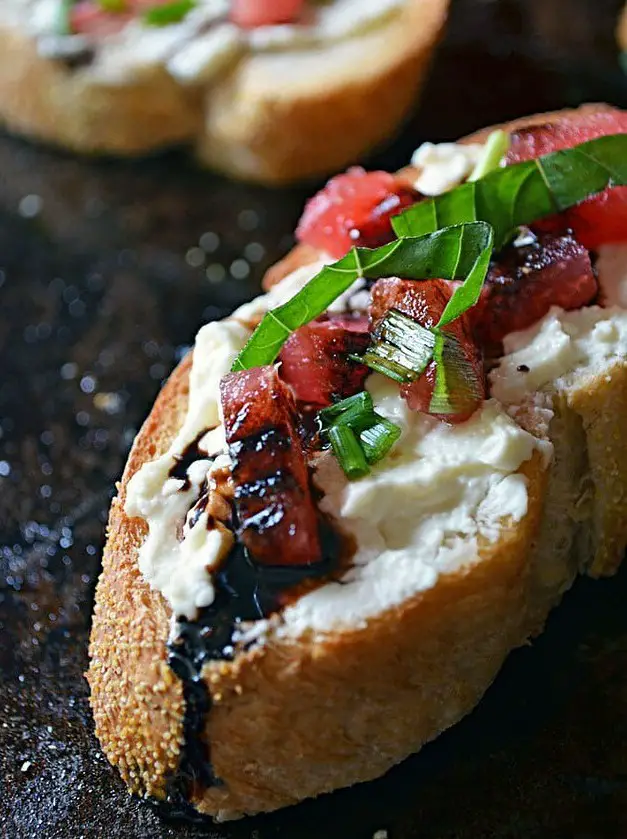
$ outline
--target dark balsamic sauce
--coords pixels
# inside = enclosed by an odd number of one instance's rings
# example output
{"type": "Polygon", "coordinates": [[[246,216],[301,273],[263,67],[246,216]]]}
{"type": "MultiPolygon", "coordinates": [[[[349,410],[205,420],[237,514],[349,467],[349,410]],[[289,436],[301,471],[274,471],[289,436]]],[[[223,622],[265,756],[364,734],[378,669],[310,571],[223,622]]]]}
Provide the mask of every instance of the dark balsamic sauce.
{"type": "Polygon", "coordinates": [[[38,48],[41,55],[54,61],[70,72],[86,68],[93,64],[97,55],[95,46],[86,41],[82,36],[72,35],[56,35],[52,34],[40,37],[38,44],[38,48]]]}
{"type": "Polygon", "coordinates": [[[199,442],[211,429],[205,429],[185,448],[181,454],[175,455],[175,462],[169,471],[169,477],[183,481],[182,491],[189,489],[190,483],[188,475],[188,471],[191,465],[200,459],[209,457],[199,449],[199,442]]]}
{"type": "Polygon", "coordinates": [[[179,618],[177,638],[168,644],[168,663],[182,683],[185,706],[183,729],[184,741],[177,773],[169,780],[165,805],[168,815],[175,818],[197,819],[198,814],[189,803],[195,791],[222,783],[212,768],[208,746],[203,738],[207,714],[211,707],[211,696],[201,675],[205,664],[215,660],[231,661],[237,652],[243,652],[248,648],[234,639],[235,632],[246,622],[267,618],[321,582],[336,575],[344,557],[348,555],[344,539],[324,522],[320,524],[324,559],[316,564],[294,567],[271,567],[255,565],[242,543],[238,542],[214,577],[215,599],[211,605],[202,609],[194,621],[179,618]]]}
{"type": "Polygon", "coordinates": [[[94,63],[96,56],[96,49],[92,46],[85,46],[80,49],[63,55],[58,56],[57,60],[63,64],[68,71],[75,71],[89,67],[94,63]]]}

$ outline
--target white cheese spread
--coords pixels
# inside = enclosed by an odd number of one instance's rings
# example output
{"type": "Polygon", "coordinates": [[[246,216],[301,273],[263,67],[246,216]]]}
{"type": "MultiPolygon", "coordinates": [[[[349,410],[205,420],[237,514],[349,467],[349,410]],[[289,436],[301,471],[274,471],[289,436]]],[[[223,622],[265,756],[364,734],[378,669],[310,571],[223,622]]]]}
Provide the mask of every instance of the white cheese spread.
{"type": "Polygon", "coordinates": [[[144,464],[128,483],[125,510],[127,515],[142,517],[148,525],[148,534],[139,551],[139,569],[148,583],[163,594],[177,616],[194,617],[198,608],[210,605],[215,597],[211,572],[229,551],[233,543],[233,536],[221,527],[207,528],[207,516],[202,513],[192,526],[183,526],[188,513],[198,499],[202,485],[213,469],[225,466],[225,446],[220,417],[219,383],[250,335],[250,331],[236,321],[227,320],[208,324],[198,332],[190,378],[189,404],[184,424],[167,452],[156,460],[144,464]],[[199,440],[200,457],[187,471],[187,489],[184,482],[170,477],[171,470],[176,466],[178,457],[207,429],[212,429],[199,440]],[[178,539],[181,527],[183,539],[178,539]]]}
{"type": "Polygon", "coordinates": [[[505,405],[520,405],[527,394],[547,389],[557,390],[568,385],[574,376],[594,375],[599,369],[608,369],[613,361],[624,363],[627,359],[627,311],[619,307],[603,308],[592,306],[568,312],[555,307],[540,321],[529,329],[508,335],[504,341],[505,355],[490,376],[492,394],[505,405]]]}
{"type": "Polygon", "coordinates": [[[418,175],[414,182],[414,188],[426,196],[435,196],[440,195],[459,185],[467,179],[481,158],[485,146],[481,144],[435,143],[425,142],[412,155],[411,164],[419,170],[418,175]]]}

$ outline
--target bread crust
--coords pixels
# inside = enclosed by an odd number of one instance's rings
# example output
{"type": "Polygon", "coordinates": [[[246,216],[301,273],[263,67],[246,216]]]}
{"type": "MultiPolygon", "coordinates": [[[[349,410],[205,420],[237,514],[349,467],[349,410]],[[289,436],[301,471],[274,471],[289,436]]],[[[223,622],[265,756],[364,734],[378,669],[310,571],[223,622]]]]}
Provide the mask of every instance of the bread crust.
{"type": "MultiPolygon", "coordinates": [[[[577,573],[567,555],[542,557],[539,543],[549,472],[538,451],[520,469],[528,481],[528,513],[518,524],[503,521],[499,541],[479,544],[479,561],[439,578],[435,586],[382,613],[362,627],[321,638],[275,639],[229,662],[213,662],[202,675],[213,700],[205,731],[213,768],[224,785],[196,791],[192,803],[200,811],[221,819],[275,809],[330,790],[377,777],[461,718],[474,707],[495,676],[509,651],[541,629],[549,610],[577,573]],[[537,578],[545,562],[556,562],[555,579],[542,589],[537,578]]],[[[170,609],[159,594],[152,592],[138,571],[137,553],[146,529],[142,520],[127,518],[123,508],[128,480],[144,462],[166,451],[185,415],[191,360],[189,355],[172,374],[135,442],[112,510],[101,578],[97,590],[88,675],[97,734],[105,752],[132,791],[163,798],[167,775],[175,769],[182,740],[182,700],[180,683],[168,671],[164,659],[170,609]]],[[[627,442],[620,437],[619,424],[627,406],[627,365],[621,364],[607,376],[575,384],[564,395],[568,409],[579,417],[588,446],[592,479],[595,485],[593,523],[595,533],[593,573],[613,572],[627,541],[627,527],[616,514],[627,495],[627,442]]],[[[266,286],[315,257],[314,250],[300,246],[268,274],[266,286]]],[[[523,122],[553,120],[557,115],[542,115],[523,122]]]]}
{"type": "Polygon", "coordinates": [[[180,85],[158,67],[122,84],[106,84],[95,80],[86,69],[67,70],[58,62],[40,56],[34,38],[12,25],[0,25],[0,120],[12,131],[79,152],[135,155],[182,143],[193,145],[201,162],[235,177],[274,185],[324,174],[347,164],[390,136],[405,117],[421,86],[446,19],[448,0],[410,0],[397,16],[368,33],[320,49],[247,56],[209,87],[180,85]]]}

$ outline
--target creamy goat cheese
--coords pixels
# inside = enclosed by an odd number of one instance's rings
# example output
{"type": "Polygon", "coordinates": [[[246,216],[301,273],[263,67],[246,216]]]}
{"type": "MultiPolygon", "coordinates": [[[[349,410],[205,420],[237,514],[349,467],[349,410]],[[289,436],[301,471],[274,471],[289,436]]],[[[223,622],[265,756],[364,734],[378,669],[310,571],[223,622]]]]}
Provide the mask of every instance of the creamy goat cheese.
{"type": "MultiPolygon", "coordinates": [[[[121,84],[149,70],[163,66],[174,79],[184,85],[205,83],[212,80],[243,54],[270,51],[309,49],[353,37],[369,29],[383,24],[399,12],[408,0],[334,0],[321,4],[309,4],[303,21],[295,24],[264,26],[248,30],[228,23],[231,0],[201,0],[181,21],[158,27],[146,24],[138,17],[118,32],[109,34],[99,39],[93,63],[85,69],[95,81],[110,84],[121,84]]],[[[79,35],[57,35],[59,0],[5,0],[6,6],[0,13],[9,22],[24,26],[38,38],[41,51],[46,57],[67,57],[89,46],[91,40],[79,35]]]]}
{"type": "Polygon", "coordinates": [[[491,393],[505,405],[520,404],[526,394],[540,391],[546,387],[558,390],[564,377],[593,374],[598,367],[605,369],[612,360],[624,363],[627,359],[627,310],[617,307],[605,308],[592,306],[567,312],[557,307],[552,308],[549,313],[531,328],[508,335],[504,341],[505,354],[490,375],[491,393]]]}
{"type": "Polygon", "coordinates": [[[309,17],[305,24],[290,24],[258,27],[251,30],[248,35],[248,41],[253,50],[260,51],[319,45],[352,37],[380,24],[397,13],[405,4],[407,0],[333,0],[333,2],[323,3],[309,9],[309,17]]]}
{"type": "Polygon", "coordinates": [[[207,528],[207,516],[202,513],[191,527],[187,521],[179,540],[179,529],[198,498],[204,481],[211,477],[212,470],[228,464],[220,414],[219,384],[250,335],[250,330],[235,320],[208,323],[199,331],[195,346],[191,373],[188,410],[182,427],[166,453],[154,461],[145,463],[131,478],[127,487],[125,510],[128,515],[142,517],[148,525],[148,535],[139,550],[138,562],[141,573],[151,586],[162,593],[171,606],[175,615],[193,618],[199,608],[210,605],[215,597],[211,572],[228,553],[233,543],[233,536],[223,528],[207,528]],[[187,483],[171,478],[170,474],[188,445],[200,437],[203,431],[207,431],[199,441],[200,456],[187,471],[187,483]]]}
{"type": "Polygon", "coordinates": [[[436,143],[424,142],[412,155],[411,164],[420,171],[414,182],[414,188],[426,196],[438,196],[456,187],[468,178],[481,158],[484,148],[484,144],[436,143]]]}

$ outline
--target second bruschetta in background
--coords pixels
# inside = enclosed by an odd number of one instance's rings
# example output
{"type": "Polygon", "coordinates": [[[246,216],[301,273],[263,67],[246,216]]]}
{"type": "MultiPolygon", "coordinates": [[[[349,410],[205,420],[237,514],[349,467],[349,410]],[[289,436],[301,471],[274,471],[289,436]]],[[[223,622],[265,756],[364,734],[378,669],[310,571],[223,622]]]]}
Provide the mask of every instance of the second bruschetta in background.
{"type": "Polygon", "coordinates": [[[277,184],[325,174],[344,166],[390,137],[410,110],[423,81],[446,19],[448,0],[236,0],[122,0],[111,4],[95,0],[5,0],[0,9],[0,119],[10,130],[80,152],[133,155],[176,144],[193,145],[201,162],[240,179],[277,184]]]}
{"type": "Polygon", "coordinates": [[[580,572],[598,576],[616,571],[627,544],[627,436],[627,114],[602,105],[528,118],[453,144],[424,144],[399,174],[353,169],[334,178],[309,202],[298,227],[299,246],[267,275],[267,293],[200,331],[193,351],[172,374],[135,442],[112,508],[91,637],[89,681],[97,736],[131,791],[221,819],[272,810],[382,774],[467,714],[488,688],[509,652],[542,630],[548,614],[580,572]]]}

